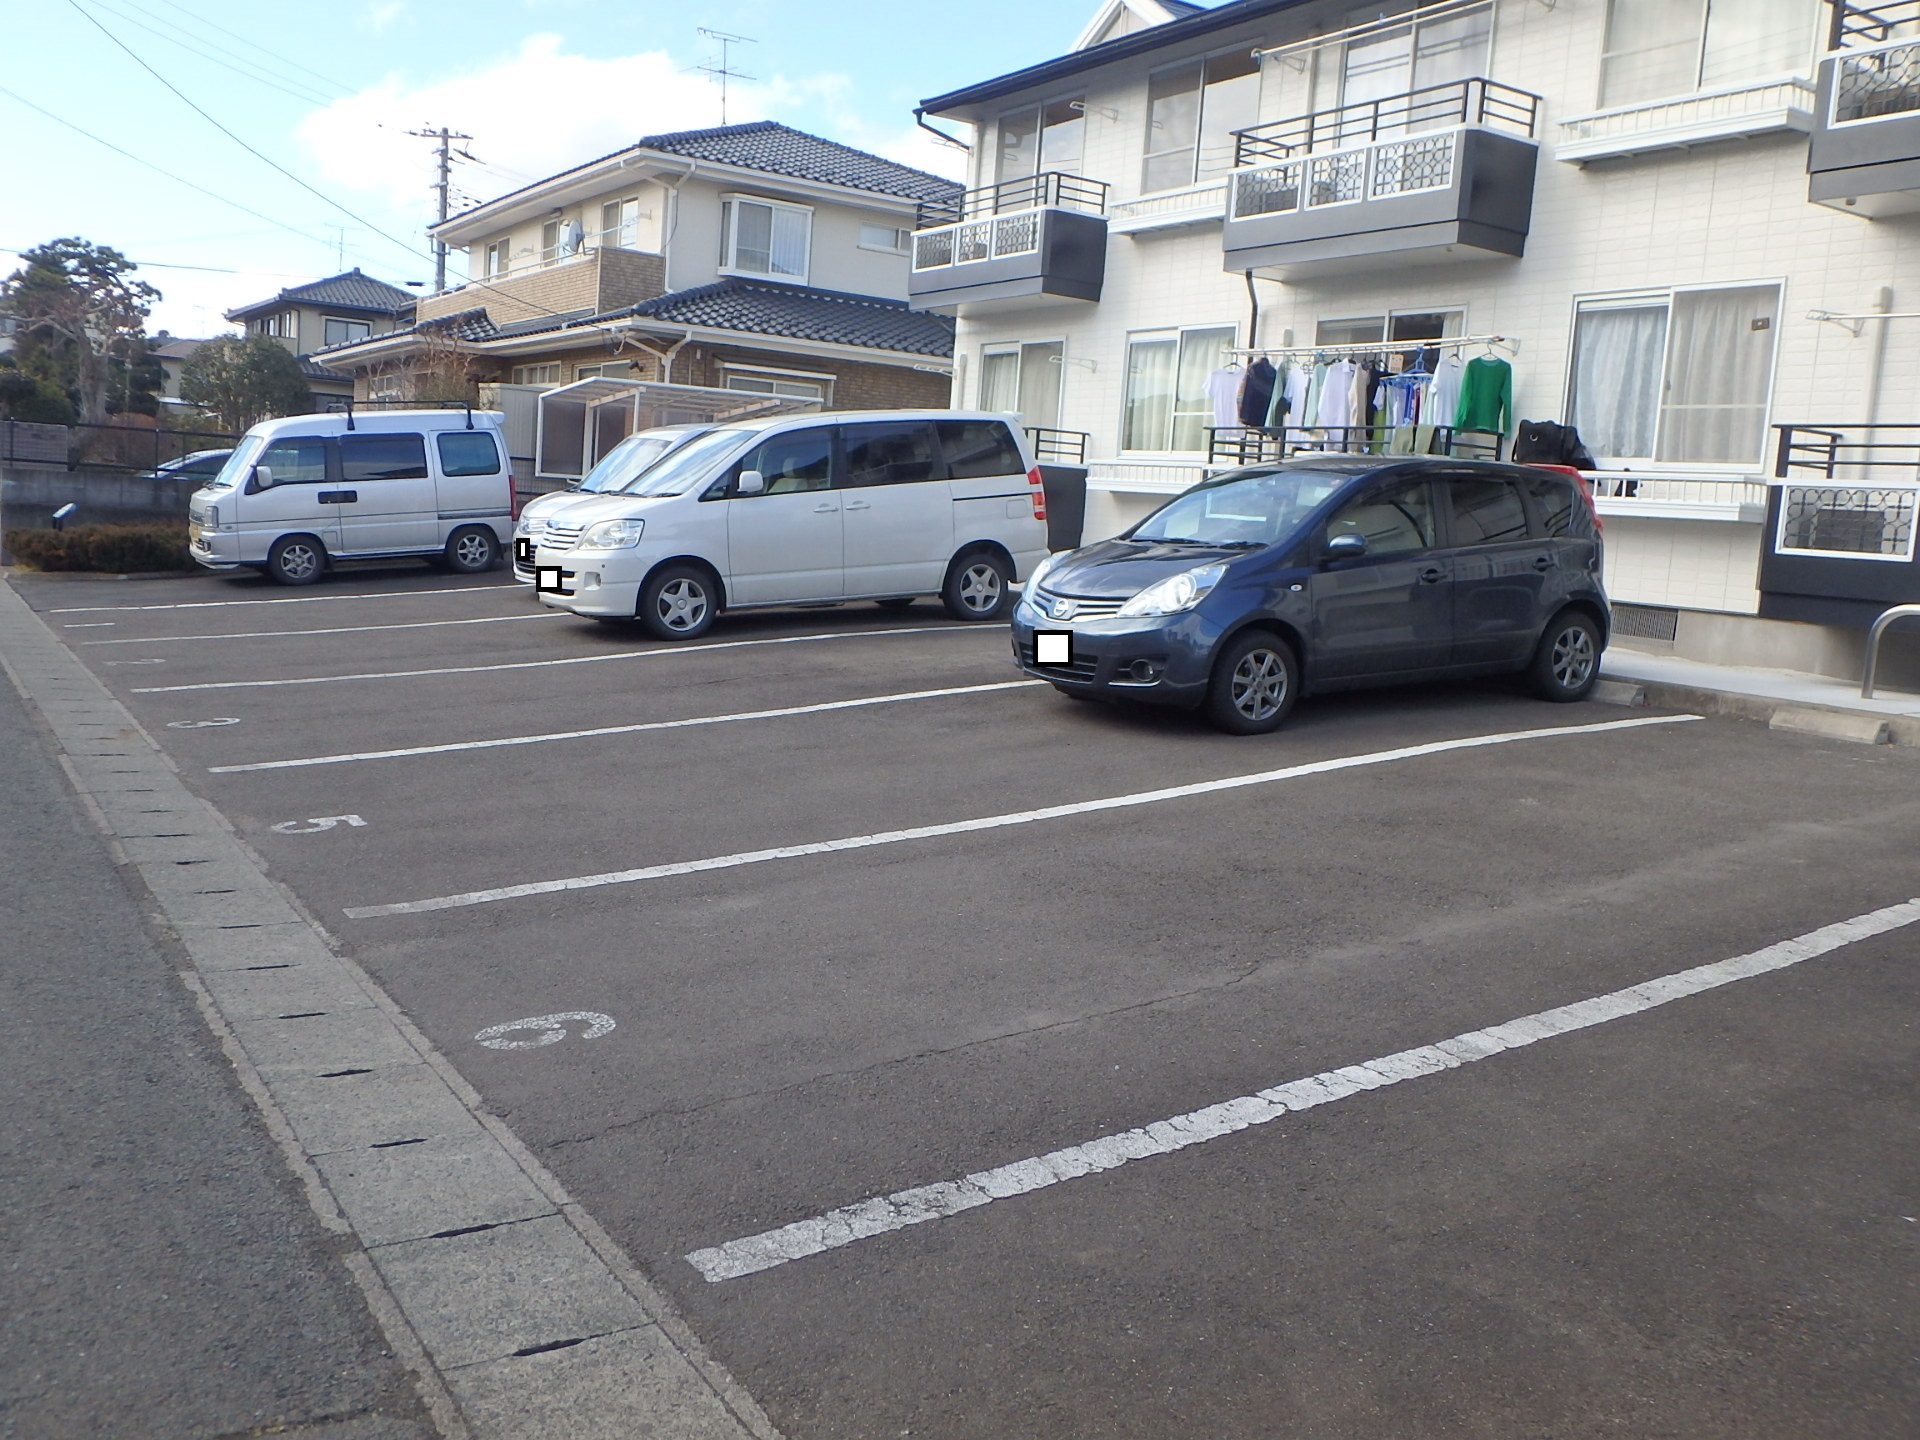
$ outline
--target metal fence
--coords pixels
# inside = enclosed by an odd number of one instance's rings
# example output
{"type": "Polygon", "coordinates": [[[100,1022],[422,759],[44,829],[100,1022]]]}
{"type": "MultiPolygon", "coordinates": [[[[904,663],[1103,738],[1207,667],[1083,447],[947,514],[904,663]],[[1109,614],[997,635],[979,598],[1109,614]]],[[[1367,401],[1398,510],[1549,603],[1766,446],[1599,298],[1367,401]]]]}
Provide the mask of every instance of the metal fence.
{"type": "Polygon", "coordinates": [[[45,425],[7,419],[0,422],[0,462],[16,466],[81,467],[96,471],[146,473],[196,452],[231,449],[238,437],[231,434],[119,425],[45,425]]]}

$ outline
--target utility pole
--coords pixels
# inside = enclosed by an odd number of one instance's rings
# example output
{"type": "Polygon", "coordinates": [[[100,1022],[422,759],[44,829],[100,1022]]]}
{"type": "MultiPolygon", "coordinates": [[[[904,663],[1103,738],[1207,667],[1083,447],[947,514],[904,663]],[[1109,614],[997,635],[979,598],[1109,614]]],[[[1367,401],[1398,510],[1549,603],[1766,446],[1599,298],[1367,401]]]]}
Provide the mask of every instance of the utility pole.
{"type": "Polygon", "coordinates": [[[716,77],[720,86],[720,122],[723,127],[727,122],[727,82],[730,77],[751,80],[757,77],[730,70],[729,63],[728,46],[733,43],[758,43],[755,38],[730,34],[705,27],[697,27],[697,34],[720,42],[721,56],[718,64],[703,65],[694,68],[716,77]]]}
{"type": "MultiPolygon", "coordinates": [[[[437,179],[433,187],[437,198],[437,223],[445,221],[449,217],[451,148],[452,142],[471,140],[472,136],[452,131],[444,126],[436,130],[425,128],[408,131],[412,136],[437,140],[437,179]]],[[[433,240],[435,264],[434,294],[445,292],[447,247],[436,235],[433,240]]]]}

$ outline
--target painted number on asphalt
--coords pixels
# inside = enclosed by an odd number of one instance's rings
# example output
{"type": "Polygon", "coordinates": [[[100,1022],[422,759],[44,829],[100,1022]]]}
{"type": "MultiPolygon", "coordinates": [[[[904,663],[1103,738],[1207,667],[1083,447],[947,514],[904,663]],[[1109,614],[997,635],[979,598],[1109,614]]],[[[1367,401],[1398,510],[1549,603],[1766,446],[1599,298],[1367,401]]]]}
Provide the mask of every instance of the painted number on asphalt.
{"type": "Polygon", "coordinates": [[[614,1019],[601,1012],[561,1012],[486,1027],[474,1037],[481,1046],[503,1050],[527,1050],[552,1044],[568,1038],[567,1023],[576,1022],[584,1026],[577,1038],[589,1040],[602,1036],[616,1028],[614,1019]]]}
{"type": "Polygon", "coordinates": [[[124,666],[157,665],[167,663],[163,658],[145,658],[141,659],[111,660],[101,662],[106,666],[124,666]]]}
{"type": "Polygon", "coordinates": [[[369,823],[356,814],[325,817],[313,817],[306,820],[292,820],[274,824],[271,828],[276,833],[292,835],[297,834],[313,834],[331,830],[342,823],[350,827],[364,827],[369,823]]]}
{"type": "Polygon", "coordinates": [[[181,720],[167,723],[167,728],[184,729],[218,727],[241,723],[240,717],[213,717],[215,718],[181,720]]]}

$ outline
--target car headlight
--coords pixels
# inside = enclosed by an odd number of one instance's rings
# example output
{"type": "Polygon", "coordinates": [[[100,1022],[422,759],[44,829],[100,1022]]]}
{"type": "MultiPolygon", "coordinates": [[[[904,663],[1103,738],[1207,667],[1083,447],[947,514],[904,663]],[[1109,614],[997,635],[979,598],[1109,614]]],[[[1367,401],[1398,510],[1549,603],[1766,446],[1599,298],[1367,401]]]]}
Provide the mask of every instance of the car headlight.
{"type": "Polygon", "coordinates": [[[544,522],[531,517],[522,516],[517,523],[515,531],[516,537],[530,536],[544,529],[544,522]]]}
{"type": "Polygon", "coordinates": [[[1035,595],[1045,576],[1063,560],[1069,552],[1062,552],[1057,554],[1050,554],[1036,565],[1027,578],[1022,592],[1023,596],[1030,598],[1035,595]]]}
{"type": "Polygon", "coordinates": [[[586,530],[580,542],[581,549],[609,549],[632,548],[639,544],[644,530],[644,520],[635,518],[610,520],[593,525],[586,530]]]}
{"type": "Polygon", "coordinates": [[[1182,572],[1142,590],[1117,611],[1118,617],[1145,617],[1177,614],[1192,608],[1213,589],[1224,573],[1225,563],[1213,563],[1182,572]]]}

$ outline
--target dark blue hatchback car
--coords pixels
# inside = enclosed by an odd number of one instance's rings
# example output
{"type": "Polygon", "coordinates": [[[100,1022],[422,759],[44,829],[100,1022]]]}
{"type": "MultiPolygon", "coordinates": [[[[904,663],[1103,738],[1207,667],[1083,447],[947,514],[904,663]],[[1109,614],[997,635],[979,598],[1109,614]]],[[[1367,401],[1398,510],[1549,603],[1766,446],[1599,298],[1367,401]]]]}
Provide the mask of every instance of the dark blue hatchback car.
{"type": "Polygon", "coordinates": [[[1279,726],[1299,695],[1365,685],[1506,672],[1527,673],[1537,693],[1557,702],[1582,699],[1596,682],[1611,617],[1601,581],[1602,543],[1590,496],[1578,474],[1536,467],[1438,458],[1329,455],[1231,471],[1192,488],[1120,536],[1050,558],[1032,573],[1011,621],[1019,667],[1070,695],[1201,708],[1216,725],[1235,734],[1263,733],[1279,726]]]}

